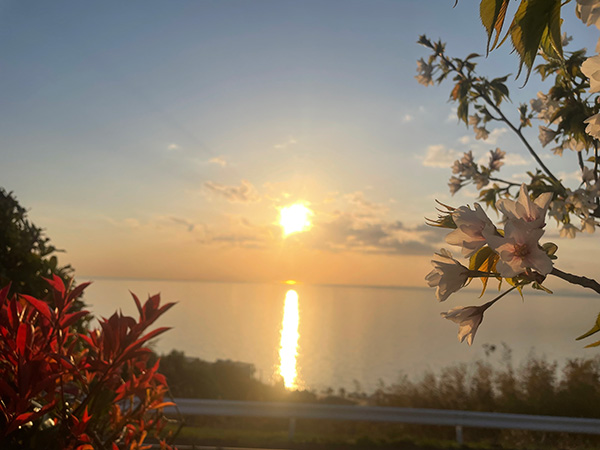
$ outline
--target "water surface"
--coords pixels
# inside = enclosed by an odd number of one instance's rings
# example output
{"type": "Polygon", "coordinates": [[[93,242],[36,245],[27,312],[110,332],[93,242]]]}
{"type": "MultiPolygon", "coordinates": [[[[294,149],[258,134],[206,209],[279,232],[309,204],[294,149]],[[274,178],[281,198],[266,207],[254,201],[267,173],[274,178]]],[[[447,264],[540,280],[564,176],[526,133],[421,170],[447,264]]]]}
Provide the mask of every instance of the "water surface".
{"type": "MultiPolygon", "coordinates": [[[[483,343],[499,345],[503,342],[512,348],[515,362],[522,361],[534,348],[536,354],[561,361],[566,357],[594,356],[598,352],[573,339],[591,326],[600,310],[600,302],[593,296],[536,295],[526,294],[524,302],[518,294],[510,294],[488,311],[471,348],[457,341],[457,325],[441,318],[439,313],[459,305],[479,304],[492,298],[493,292],[479,300],[477,293],[462,291],[441,304],[434,299],[434,290],[415,288],[376,288],[298,285],[292,286],[298,297],[296,380],[298,386],[318,390],[328,387],[354,389],[358,383],[363,390],[372,391],[380,382],[393,383],[402,374],[413,376],[457,362],[468,362],[485,357],[483,343]]],[[[96,315],[107,316],[120,307],[124,313],[138,316],[128,290],[134,292],[141,298],[160,292],[163,300],[179,302],[157,324],[174,328],[161,337],[155,347],[162,353],[175,349],[206,360],[227,359],[254,363],[259,379],[270,381],[279,376],[281,334],[287,285],[108,279],[97,279],[86,291],[85,300],[96,315]]]]}

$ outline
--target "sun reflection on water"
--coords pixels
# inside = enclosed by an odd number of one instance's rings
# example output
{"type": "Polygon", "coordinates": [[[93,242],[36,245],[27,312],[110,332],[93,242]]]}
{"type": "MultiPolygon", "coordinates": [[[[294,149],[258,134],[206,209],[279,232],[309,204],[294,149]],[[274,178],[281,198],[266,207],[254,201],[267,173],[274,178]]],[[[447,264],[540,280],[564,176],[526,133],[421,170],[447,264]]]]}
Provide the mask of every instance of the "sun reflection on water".
{"type": "Polygon", "coordinates": [[[288,290],[285,297],[284,310],[282,324],[279,357],[280,362],[279,367],[279,373],[282,377],[286,388],[291,389],[297,388],[297,371],[296,362],[299,334],[298,330],[299,322],[298,295],[295,290],[288,290]]]}

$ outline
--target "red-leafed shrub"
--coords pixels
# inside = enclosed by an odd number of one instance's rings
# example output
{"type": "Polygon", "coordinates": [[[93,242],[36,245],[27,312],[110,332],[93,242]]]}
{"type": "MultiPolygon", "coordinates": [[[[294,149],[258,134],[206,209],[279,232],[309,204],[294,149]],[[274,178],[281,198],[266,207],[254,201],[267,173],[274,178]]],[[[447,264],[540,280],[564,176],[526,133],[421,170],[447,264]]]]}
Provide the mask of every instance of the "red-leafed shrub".
{"type": "MultiPolygon", "coordinates": [[[[160,296],[152,296],[143,304],[132,294],[139,313],[138,320],[115,312],[110,318],[100,320],[100,329],[80,331],[73,325],[85,318],[89,312],[76,310],[75,301],[89,282],[68,290],[58,275],[49,280],[51,301],[45,301],[26,295],[9,295],[10,286],[5,286],[0,292],[0,449],[136,449],[149,448],[142,443],[149,436],[159,436],[165,423],[161,408],[169,404],[163,400],[167,387],[165,377],[158,372],[158,363],[149,365],[150,350],[144,346],[151,339],[164,332],[167,328],[148,329],[173,303],[160,306],[160,296]]],[[[162,448],[170,448],[165,442],[161,441],[162,448]]]]}

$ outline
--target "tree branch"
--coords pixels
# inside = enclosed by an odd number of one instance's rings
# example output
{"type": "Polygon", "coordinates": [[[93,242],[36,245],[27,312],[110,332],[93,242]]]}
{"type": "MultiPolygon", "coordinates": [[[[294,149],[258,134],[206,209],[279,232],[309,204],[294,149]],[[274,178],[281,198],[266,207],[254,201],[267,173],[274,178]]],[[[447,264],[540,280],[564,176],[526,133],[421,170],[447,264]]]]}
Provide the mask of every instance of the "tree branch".
{"type": "Polygon", "coordinates": [[[515,132],[524,145],[543,171],[556,183],[556,185],[560,186],[564,189],[564,188],[560,182],[543,162],[524,136],[519,128],[515,127],[512,123],[503,113],[500,108],[496,106],[494,102],[488,97],[486,93],[480,90],[479,93],[486,103],[492,107],[500,116],[503,122],[507,124],[512,131],[515,132]]]}
{"type": "Polygon", "coordinates": [[[564,272],[554,267],[550,273],[550,274],[562,279],[572,284],[576,284],[586,288],[593,289],[596,293],[600,294],[600,283],[596,282],[595,280],[580,276],[579,276],[564,272]]]}

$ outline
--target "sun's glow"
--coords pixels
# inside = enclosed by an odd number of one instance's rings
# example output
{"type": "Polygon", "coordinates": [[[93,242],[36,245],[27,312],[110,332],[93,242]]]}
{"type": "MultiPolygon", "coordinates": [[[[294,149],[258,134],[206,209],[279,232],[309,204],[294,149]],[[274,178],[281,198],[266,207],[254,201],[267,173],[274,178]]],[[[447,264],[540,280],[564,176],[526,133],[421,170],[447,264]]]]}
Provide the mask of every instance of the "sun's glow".
{"type": "Polygon", "coordinates": [[[284,310],[282,324],[279,357],[280,361],[279,368],[279,373],[283,379],[285,387],[289,389],[297,388],[297,372],[296,361],[298,350],[299,330],[298,332],[299,322],[298,295],[295,290],[288,290],[285,297],[284,310]]]}
{"type": "Polygon", "coordinates": [[[280,209],[280,219],[279,223],[283,229],[284,236],[288,236],[290,234],[298,232],[306,231],[311,228],[312,225],[310,219],[313,213],[308,207],[301,203],[297,203],[280,209]]]}

